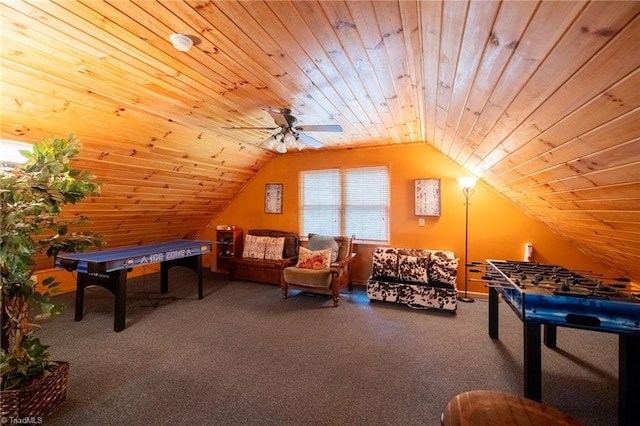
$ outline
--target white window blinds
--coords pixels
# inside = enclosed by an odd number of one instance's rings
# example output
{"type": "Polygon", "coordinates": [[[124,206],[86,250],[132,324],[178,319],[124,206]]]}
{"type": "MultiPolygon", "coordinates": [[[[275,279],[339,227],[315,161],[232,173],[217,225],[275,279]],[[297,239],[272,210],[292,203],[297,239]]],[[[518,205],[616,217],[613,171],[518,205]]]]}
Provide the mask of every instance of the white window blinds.
{"type": "Polygon", "coordinates": [[[332,169],[304,172],[300,176],[300,211],[301,235],[306,235],[311,232],[327,235],[355,235],[356,239],[380,242],[388,242],[389,188],[388,167],[366,167],[368,168],[332,169]]]}

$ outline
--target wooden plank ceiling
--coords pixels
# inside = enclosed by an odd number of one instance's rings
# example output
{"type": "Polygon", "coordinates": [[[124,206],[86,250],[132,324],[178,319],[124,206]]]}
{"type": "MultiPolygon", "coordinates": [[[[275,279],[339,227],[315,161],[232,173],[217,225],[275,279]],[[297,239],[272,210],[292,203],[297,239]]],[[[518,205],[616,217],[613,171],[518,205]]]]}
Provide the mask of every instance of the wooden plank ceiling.
{"type": "Polygon", "coordinates": [[[484,179],[489,185],[595,258],[636,279],[640,279],[640,69],[640,2],[632,1],[256,1],[90,0],[18,1],[2,0],[2,138],[34,142],[45,136],[75,133],[84,144],[80,167],[89,168],[107,183],[101,197],[74,209],[87,214],[113,247],[196,235],[275,154],[261,146],[272,130],[227,130],[231,127],[273,127],[268,109],[289,107],[302,124],[340,124],[343,133],[314,133],[326,150],[424,141],[484,179]],[[168,39],[172,33],[186,34],[196,42],[188,53],[176,51],[168,39]]]}

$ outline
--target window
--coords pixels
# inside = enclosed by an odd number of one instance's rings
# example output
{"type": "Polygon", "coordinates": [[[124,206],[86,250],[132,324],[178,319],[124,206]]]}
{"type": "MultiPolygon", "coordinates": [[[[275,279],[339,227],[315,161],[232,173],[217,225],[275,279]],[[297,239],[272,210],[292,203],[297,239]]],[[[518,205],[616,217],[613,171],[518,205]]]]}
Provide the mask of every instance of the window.
{"type": "Polygon", "coordinates": [[[368,168],[332,169],[302,172],[300,176],[300,213],[301,235],[316,233],[327,235],[355,235],[356,239],[383,242],[388,241],[389,193],[388,167],[366,167],[368,168]]]}

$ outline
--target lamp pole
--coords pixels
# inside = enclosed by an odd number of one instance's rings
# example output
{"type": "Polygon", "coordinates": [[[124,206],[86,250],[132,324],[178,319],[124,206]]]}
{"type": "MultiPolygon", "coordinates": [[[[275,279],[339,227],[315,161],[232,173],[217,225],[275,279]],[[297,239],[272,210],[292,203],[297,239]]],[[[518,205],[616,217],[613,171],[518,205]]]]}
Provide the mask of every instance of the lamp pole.
{"type": "Polygon", "coordinates": [[[469,206],[469,200],[474,192],[473,186],[474,186],[478,178],[458,178],[459,182],[462,188],[465,199],[465,245],[464,268],[464,297],[458,296],[458,300],[470,303],[475,301],[473,297],[468,297],[468,257],[468,228],[469,206]]]}

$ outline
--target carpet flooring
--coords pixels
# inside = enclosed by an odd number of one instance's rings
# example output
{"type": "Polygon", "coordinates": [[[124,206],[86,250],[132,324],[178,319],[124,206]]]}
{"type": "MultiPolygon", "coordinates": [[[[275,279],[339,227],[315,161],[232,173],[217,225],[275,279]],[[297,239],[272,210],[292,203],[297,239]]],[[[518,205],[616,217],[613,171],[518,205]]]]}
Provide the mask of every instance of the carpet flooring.
{"type": "MultiPolygon", "coordinates": [[[[460,303],[457,313],[412,309],[402,305],[369,301],[362,286],[342,295],[339,308],[334,308],[329,297],[296,292],[287,300],[282,299],[279,287],[256,283],[236,281],[205,271],[205,298],[198,301],[195,273],[183,268],[173,268],[169,275],[169,294],[159,294],[159,274],[129,280],[126,330],[119,333],[113,331],[113,296],[102,287],[90,287],[85,294],[85,319],[76,323],[73,318],[73,293],[56,297],[69,305],[61,316],[48,320],[38,334],[56,359],[70,361],[69,389],[66,403],[44,423],[51,425],[439,425],[441,412],[449,400],[463,391],[486,389],[522,394],[522,323],[504,302],[500,306],[500,340],[491,340],[487,333],[488,302],[460,303]]],[[[617,424],[617,335],[558,327],[558,347],[554,350],[542,346],[543,402],[583,421],[586,425],[605,426],[617,424]]]]}

